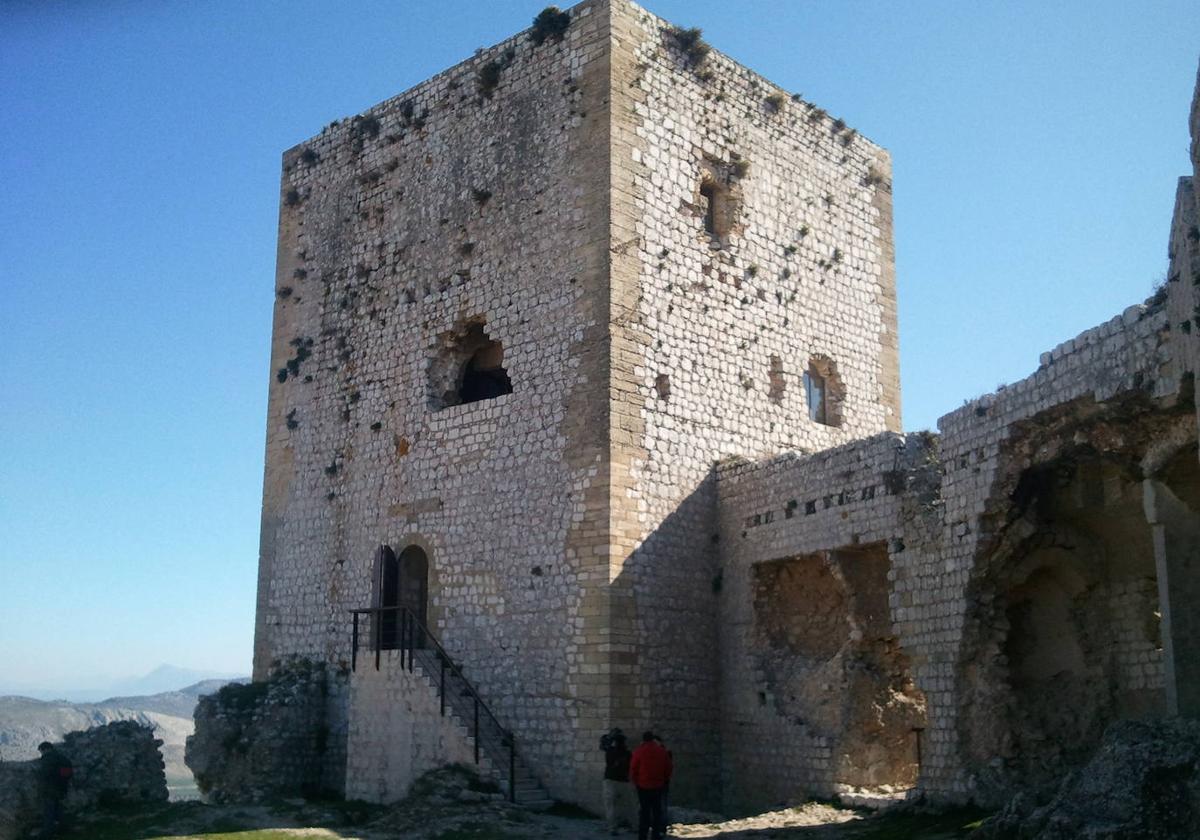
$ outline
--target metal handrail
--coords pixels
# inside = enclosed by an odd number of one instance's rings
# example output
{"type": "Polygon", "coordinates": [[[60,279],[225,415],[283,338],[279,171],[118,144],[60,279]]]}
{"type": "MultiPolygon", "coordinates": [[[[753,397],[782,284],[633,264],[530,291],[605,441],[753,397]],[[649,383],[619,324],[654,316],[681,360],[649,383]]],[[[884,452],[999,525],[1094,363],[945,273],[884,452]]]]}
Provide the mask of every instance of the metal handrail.
{"type": "Polygon", "coordinates": [[[418,633],[423,642],[428,642],[439,663],[439,675],[429,675],[437,685],[442,717],[446,712],[446,679],[447,671],[458,679],[472,700],[474,753],[475,763],[480,763],[480,710],[484,712],[499,733],[501,746],[508,746],[509,782],[509,800],[515,802],[516,751],[514,734],[503,725],[456,663],[419,618],[407,606],[363,608],[351,610],[353,618],[352,645],[352,672],[357,668],[357,656],[360,645],[360,615],[372,616],[372,640],[370,646],[374,653],[375,669],[379,671],[382,646],[381,618],[386,614],[397,615],[399,648],[400,654],[400,667],[413,671],[415,651],[427,649],[424,643],[417,644],[418,633]]]}

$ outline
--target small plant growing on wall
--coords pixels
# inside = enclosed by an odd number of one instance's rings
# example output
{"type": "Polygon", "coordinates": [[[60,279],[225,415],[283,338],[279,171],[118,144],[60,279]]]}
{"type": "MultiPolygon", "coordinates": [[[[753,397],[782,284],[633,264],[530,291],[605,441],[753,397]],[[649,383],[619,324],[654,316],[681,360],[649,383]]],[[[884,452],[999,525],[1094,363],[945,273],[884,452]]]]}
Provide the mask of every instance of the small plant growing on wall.
{"type": "Polygon", "coordinates": [[[515,57],[515,51],[509,50],[500,58],[489,61],[480,68],[477,75],[477,85],[481,97],[490,100],[499,85],[502,73],[515,57]]]}
{"type": "Polygon", "coordinates": [[[731,155],[730,172],[731,179],[741,179],[748,173],[750,166],[749,161],[736,154],[731,155]]]}
{"type": "Polygon", "coordinates": [[[306,147],[300,156],[300,159],[305,165],[310,166],[315,165],[320,159],[318,154],[312,149],[306,147]]]}
{"type": "Polygon", "coordinates": [[[295,207],[299,205],[302,199],[300,193],[297,189],[293,188],[288,190],[285,196],[285,205],[289,207],[295,207]]]}
{"type": "Polygon", "coordinates": [[[363,116],[359,115],[352,118],[351,123],[351,137],[356,151],[361,150],[365,141],[377,138],[380,132],[380,121],[373,115],[363,116]]]}
{"type": "Polygon", "coordinates": [[[536,45],[541,46],[548,38],[559,42],[563,40],[571,20],[569,12],[561,11],[555,6],[548,6],[535,17],[529,39],[536,45]]]}
{"type": "Polygon", "coordinates": [[[689,66],[696,69],[703,64],[712,48],[703,40],[701,28],[683,28],[675,27],[667,31],[669,35],[689,66]]]}
{"type": "Polygon", "coordinates": [[[478,188],[472,188],[472,199],[481,207],[487,203],[492,196],[492,192],[486,189],[478,188]]]}
{"type": "Polygon", "coordinates": [[[781,93],[774,93],[765,97],[764,103],[768,113],[774,114],[779,112],[783,107],[786,98],[781,93]]]}
{"type": "Polygon", "coordinates": [[[277,373],[277,380],[281,383],[286,382],[289,376],[294,377],[298,376],[301,364],[312,355],[313,339],[309,338],[298,337],[291,340],[290,344],[295,350],[295,355],[285,363],[285,367],[279,369],[277,373]]]}

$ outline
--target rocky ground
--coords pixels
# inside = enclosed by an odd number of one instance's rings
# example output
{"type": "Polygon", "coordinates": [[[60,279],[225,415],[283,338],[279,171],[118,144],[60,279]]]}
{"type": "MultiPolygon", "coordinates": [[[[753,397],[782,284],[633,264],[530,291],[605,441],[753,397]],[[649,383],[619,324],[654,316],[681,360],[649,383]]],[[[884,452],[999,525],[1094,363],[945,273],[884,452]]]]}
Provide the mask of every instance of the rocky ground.
{"type": "MultiPolygon", "coordinates": [[[[296,837],[366,840],[401,838],[418,840],[606,840],[611,836],[600,820],[575,808],[559,807],[545,813],[534,813],[514,807],[467,772],[450,769],[431,774],[418,782],[408,800],[394,807],[381,807],[362,803],[287,801],[255,806],[218,806],[179,802],[77,818],[64,840],[192,840],[283,840],[296,837]]],[[[675,808],[670,837],[734,840],[946,840],[966,836],[981,815],[973,814],[927,815],[877,815],[814,803],[736,820],[675,808]]],[[[626,831],[621,837],[629,840],[637,835],[626,831]]]]}

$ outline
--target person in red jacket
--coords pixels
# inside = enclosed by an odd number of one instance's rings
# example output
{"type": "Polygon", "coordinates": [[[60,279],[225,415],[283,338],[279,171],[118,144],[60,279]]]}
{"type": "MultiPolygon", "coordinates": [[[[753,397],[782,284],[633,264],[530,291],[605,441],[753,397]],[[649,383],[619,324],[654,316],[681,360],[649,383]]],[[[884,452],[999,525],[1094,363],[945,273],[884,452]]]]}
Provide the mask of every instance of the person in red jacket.
{"type": "Polygon", "coordinates": [[[648,840],[648,835],[655,840],[662,840],[666,833],[665,816],[663,808],[664,794],[671,777],[673,768],[671,756],[650,730],[642,735],[642,742],[633,752],[629,769],[629,778],[636,788],[639,802],[639,840],[648,840]]]}

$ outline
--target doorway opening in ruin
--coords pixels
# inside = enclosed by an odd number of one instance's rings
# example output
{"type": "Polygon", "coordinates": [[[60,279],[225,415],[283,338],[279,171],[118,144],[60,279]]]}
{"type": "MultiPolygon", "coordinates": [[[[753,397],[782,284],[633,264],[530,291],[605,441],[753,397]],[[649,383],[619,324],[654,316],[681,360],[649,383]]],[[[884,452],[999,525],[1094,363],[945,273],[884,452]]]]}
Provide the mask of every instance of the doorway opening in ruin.
{"type": "Polygon", "coordinates": [[[1151,717],[1164,713],[1165,701],[1159,598],[1152,535],[1143,513],[1141,478],[1135,465],[1086,452],[1026,470],[1019,478],[1012,501],[1024,512],[1008,526],[1006,538],[988,560],[989,578],[976,595],[970,626],[974,637],[964,650],[963,691],[966,753],[985,799],[991,790],[1000,798],[1015,789],[1050,790],[1070,768],[1080,766],[1092,754],[1108,724],[1118,719],[1151,717]]]}
{"type": "Polygon", "coordinates": [[[501,342],[487,335],[482,319],[474,319],[465,323],[459,328],[441,336],[439,350],[430,365],[430,405],[435,409],[483,401],[513,393],[512,383],[504,364],[504,349],[501,342]]]}
{"type": "MultiPolygon", "coordinates": [[[[398,557],[388,545],[380,547],[378,570],[378,605],[381,609],[377,625],[381,650],[399,649],[407,631],[402,628],[403,612],[405,609],[423,625],[427,625],[428,579],[429,567],[427,554],[418,545],[407,546],[398,557]]],[[[424,647],[424,634],[418,631],[413,638],[415,647],[424,647]]]]}
{"type": "Polygon", "coordinates": [[[832,745],[826,776],[828,784],[864,788],[914,788],[919,774],[919,731],[925,727],[925,699],[912,680],[910,663],[893,630],[888,601],[888,555],[885,543],[874,543],[760,564],[755,567],[755,622],[758,668],[764,679],[762,693],[771,701],[783,731],[795,727],[832,745]]]}

